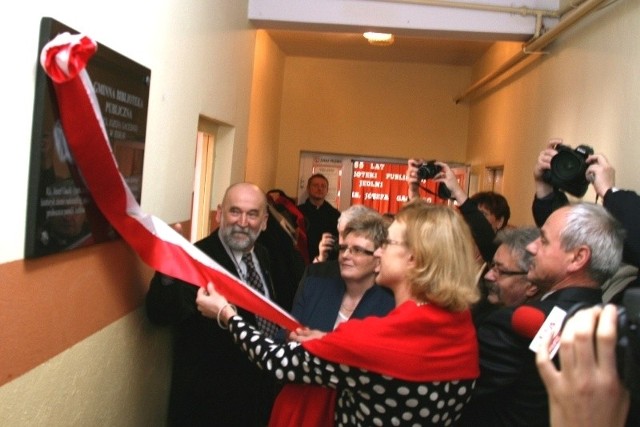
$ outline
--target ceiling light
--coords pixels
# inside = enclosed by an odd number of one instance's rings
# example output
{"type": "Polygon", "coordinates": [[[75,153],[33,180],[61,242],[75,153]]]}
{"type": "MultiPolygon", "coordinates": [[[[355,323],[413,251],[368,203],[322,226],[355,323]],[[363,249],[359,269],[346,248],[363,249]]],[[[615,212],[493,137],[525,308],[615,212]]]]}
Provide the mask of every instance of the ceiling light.
{"type": "Polygon", "coordinates": [[[394,38],[393,34],[385,33],[370,32],[366,32],[362,35],[368,40],[368,42],[373,45],[378,45],[385,46],[390,45],[394,42],[394,38]]]}

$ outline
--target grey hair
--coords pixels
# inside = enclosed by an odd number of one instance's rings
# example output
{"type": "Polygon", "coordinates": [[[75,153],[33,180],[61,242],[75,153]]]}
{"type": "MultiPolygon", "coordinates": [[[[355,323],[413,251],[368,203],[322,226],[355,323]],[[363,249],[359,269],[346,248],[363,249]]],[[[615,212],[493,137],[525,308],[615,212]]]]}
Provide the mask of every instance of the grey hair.
{"type": "Polygon", "coordinates": [[[495,243],[507,246],[512,256],[517,260],[517,264],[520,270],[524,271],[528,271],[533,257],[531,253],[526,250],[527,245],[537,239],[540,235],[540,230],[536,227],[531,226],[527,227],[511,228],[501,229],[496,236],[495,243]]]}
{"type": "Polygon", "coordinates": [[[623,243],[625,236],[625,232],[618,221],[601,205],[583,202],[571,205],[567,214],[565,227],[560,233],[560,240],[565,250],[571,250],[585,244],[591,251],[591,258],[587,271],[594,280],[601,284],[614,275],[619,268],[622,257],[623,243]]]}
{"type": "Polygon", "coordinates": [[[354,217],[347,223],[343,232],[343,236],[346,236],[352,233],[358,236],[363,237],[369,240],[374,244],[374,248],[377,249],[383,244],[387,237],[387,224],[383,216],[377,212],[372,210],[371,212],[364,212],[354,217]]]}
{"type": "Polygon", "coordinates": [[[369,207],[360,204],[356,204],[351,206],[345,210],[341,212],[341,213],[338,219],[338,226],[339,228],[341,223],[345,225],[357,216],[367,213],[374,213],[378,212],[369,207]]]}

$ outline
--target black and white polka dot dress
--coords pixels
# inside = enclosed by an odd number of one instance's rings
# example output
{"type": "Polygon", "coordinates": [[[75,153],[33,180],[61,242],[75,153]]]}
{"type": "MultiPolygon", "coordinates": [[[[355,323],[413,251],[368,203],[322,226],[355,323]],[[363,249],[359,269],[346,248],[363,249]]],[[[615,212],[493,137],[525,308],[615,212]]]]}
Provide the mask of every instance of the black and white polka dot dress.
{"type": "Polygon", "coordinates": [[[441,382],[412,382],[397,379],[342,364],[332,363],[310,354],[298,343],[277,344],[262,335],[238,316],[234,316],[229,323],[229,328],[235,340],[240,343],[242,348],[259,367],[273,373],[276,378],[283,381],[324,386],[337,389],[338,397],[335,409],[336,426],[453,426],[460,415],[463,407],[468,402],[474,384],[473,380],[441,382]]]}

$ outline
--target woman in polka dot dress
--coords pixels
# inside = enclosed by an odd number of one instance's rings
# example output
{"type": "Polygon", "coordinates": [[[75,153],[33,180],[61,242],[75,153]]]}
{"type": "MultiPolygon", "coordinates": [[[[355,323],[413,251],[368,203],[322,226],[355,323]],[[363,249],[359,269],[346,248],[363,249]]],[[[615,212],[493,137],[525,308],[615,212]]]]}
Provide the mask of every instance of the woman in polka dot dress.
{"type": "MultiPolygon", "coordinates": [[[[294,332],[298,342],[276,344],[244,321],[224,297],[216,293],[213,284],[199,291],[197,301],[199,310],[206,316],[217,318],[221,326],[228,327],[234,338],[252,361],[282,381],[320,385],[337,389],[333,420],[337,426],[453,426],[469,398],[479,372],[477,342],[468,306],[477,300],[475,252],[469,228],[455,209],[440,205],[430,205],[418,199],[406,205],[396,216],[384,245],[376,250],[375,256],[380,257],[380,270],[377,281],[393,291],[397,307],[384,318],[373,317],[345,322],[335,330],[318,338],[318,332],[301,329],[294,332]]],[[[303,408],[298,407],[295,398],[277,402],[272,414],[270,426],[287,426],[291,412],[314,411],[314,405],[309,403],[303,408]]]]}

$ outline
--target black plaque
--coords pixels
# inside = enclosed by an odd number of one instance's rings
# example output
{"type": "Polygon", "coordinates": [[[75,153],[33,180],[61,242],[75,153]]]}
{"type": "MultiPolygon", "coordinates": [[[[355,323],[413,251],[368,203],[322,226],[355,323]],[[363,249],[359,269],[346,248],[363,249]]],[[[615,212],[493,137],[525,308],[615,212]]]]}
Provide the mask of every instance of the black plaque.
{"type": "MultiPolygon", "coordinates": [[[[51,18],[45,17],[41,22],[36,81],[29,176],[25,253],[27,259],[77,248],[118,238],[117,234],[96,206],[83,181],[69,150],[60,124],[56,98],[52,83],[38,62],[40,53],[45,44],[62,32],[77,34],[75,30],[51,18]]],[[[94,87],[111,146],[120,171],[136,199],[140,203],[150,79],[151,73],[149,69],[98,43],[98,49],[87,65],[87,71],[94,87]]]]}

